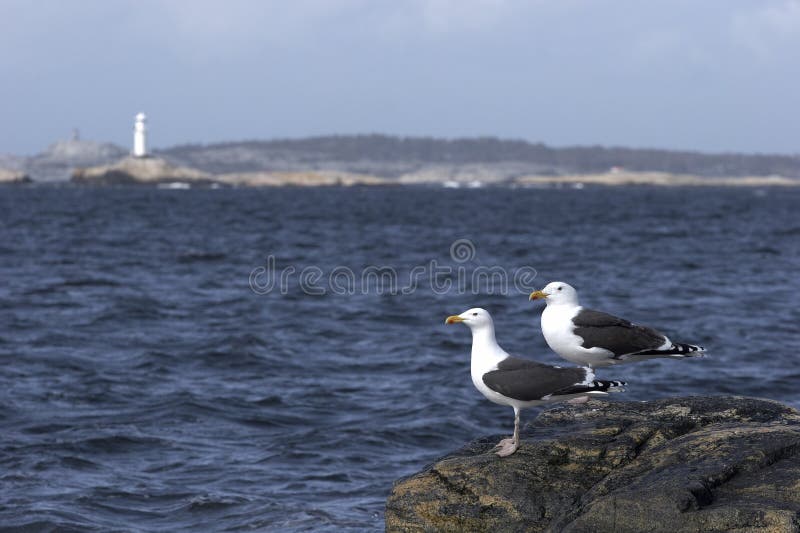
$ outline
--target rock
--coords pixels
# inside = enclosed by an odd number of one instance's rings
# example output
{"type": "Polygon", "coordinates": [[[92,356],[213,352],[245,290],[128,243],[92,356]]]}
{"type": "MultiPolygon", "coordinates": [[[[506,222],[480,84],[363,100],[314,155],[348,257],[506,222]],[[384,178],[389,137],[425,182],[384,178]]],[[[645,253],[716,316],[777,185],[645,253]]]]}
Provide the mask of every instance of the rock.
{"type": "Polygon", "coordinates": [[[439,460],[418,473],[396,482],[386,504],[386,531],[527,531],[604,532],[775,532],[800,531],[800,411],[773,401],[736,397],[686,397],[636,403],[591,401],[583,405],[565,406],[546,411],[523,431],[523,444],[517,453],[502,460],[489,451],[502,436],[484,437],[439,460]]]}
{"type": "Polygon", "coordinates": [[[151,184],[183,182],[202,185],[209,185],[216,182],[211,175],[196,169],[174,165],[163,159],[156,157],[136,157],[128,156],[113,164],[86,168],[79,168],[73,171],[72,181],[77,183],[106,185],[123,184],[151,184]]]}
{"type": "Polygon", "coordinates": [[[217,176],[219,182],[234,186],[264,187],[281,186],[308,186],[312,187],[323,186],[390,185],[394,180],[367,175],[345,172],[317,170],[319,171],[295,172],[249,172],[222,174],[217,176]]]}
{"type": "Polygon", "coordinates": [[[215,185],[261,187],[282,186],[345,186],[390,184],[390,180],[367,175],[333,171],[287,172],[245,172],[213,175],[196,169],[176,165],[157,157],[147,157],[143,158],[127,157],[111,165],[75,169],[71,180],[76,183],[106,185],[121,184],[153,184],[173,188],[186,188],[190,185],[215,185]]]}
{"type": "Polygon", "coordinates": [[[775,175],[761,176],[702,176],[661,172],[642,172],[616,171],[599,174],[577,174],[548,176],[526,175],[515,178],[514,182],[519,185],[527,186],[556,185],[572,184],[616,186],[639,185],[688,187],[693,186],[736,186],[749,187],[782,186],[793,187],[800,186],[800,179],[775,175]]]}
{"type": "Polygon", "coordinates": [[[72,139],[59,141],[52,144],[44,151],[21,161],[21,169],[38,182],[57,182],[69,180],[73,169],[79,167],[110,164],[126,155],[126,150],[118,146],[108,143],[102,143],[93,141],[72,139]]]}
{"type": "Polygon", "coordinates": [[[18,170],[4,169],[0,168],[0,184],[16,184],[29,183],[32,181],[28,175],[24,171],[18,170]]]}
{"type": "Polygon", "coordinates": [[[75,164],[90,164],[97,161],[111,161],[124,157],[126,153],[125,149],[110,143],[104,143],[86,140],[71,139],[58,141],[52,144],[36,157],[49,160],[52,162],[61,162],[75,164]]]}

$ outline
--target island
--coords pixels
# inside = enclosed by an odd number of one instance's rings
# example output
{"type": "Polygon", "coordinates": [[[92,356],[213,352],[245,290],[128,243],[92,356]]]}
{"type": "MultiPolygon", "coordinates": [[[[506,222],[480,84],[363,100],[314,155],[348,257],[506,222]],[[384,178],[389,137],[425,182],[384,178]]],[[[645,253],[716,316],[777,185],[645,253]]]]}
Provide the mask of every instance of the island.
{"type": "Polygon", "coordinates": [[[800,156],[776,154],[708,154],[696,152],[592,146],[552,147],[539,143],[491,138],[444,139],[379,135],[334,135],[321,137],[183,145],[147,151],[134,155],[120,146],[75,138],[54,143],[42,153],[27,157],[0,154],[0,168],[16,168],[36,182],[55,183],[69,181],[83,185],[131,185],[164,186],[170,185],[231,187],[416,185],[455,188],[474,188],[488,186],[517,187],[565,187],[645,185],[652,186],[800,186],[800,156]]]}

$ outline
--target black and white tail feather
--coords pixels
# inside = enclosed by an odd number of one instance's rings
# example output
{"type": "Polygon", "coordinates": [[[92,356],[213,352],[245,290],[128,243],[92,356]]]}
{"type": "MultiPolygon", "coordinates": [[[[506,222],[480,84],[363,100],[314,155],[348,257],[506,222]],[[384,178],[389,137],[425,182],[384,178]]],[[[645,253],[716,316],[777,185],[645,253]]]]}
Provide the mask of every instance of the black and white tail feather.
{"type": "Polygon", "coordinates": [[[599,380],[593,380],[591,386],[591,390],[594,390],[604,392],[623,392],[626,382],[621,381],[599,380]]]}
{"type": "Polygon", "coordinates": [[[559,396],[596,393],[603,393],[624,392],[626,383],[622,381],[596,380],[592,380],[591,382],[584,384],[578,384],[558,391],[548,396],[559,396]]]}
{"type": "Polygon", "coordinates": [[[701,357],[705,356],[705,349],[703,346],[681,343],[673,343],[669,348],[663,349],[646,350],[629,354],[625,357],[634,356],[646,356],[650,355],[657,356],[668,356],[676,358],[695,357],[701,357]]]}

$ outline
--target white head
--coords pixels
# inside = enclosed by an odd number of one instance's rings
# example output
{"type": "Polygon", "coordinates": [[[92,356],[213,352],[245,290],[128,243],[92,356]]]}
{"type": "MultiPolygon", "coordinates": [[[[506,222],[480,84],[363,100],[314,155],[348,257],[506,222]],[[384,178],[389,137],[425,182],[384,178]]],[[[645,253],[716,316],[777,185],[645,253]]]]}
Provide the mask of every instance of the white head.
{"type": "Polygon", "coordinates": [[[555,281],[548,284],[541,290],[532,292],[530,296],[530,300],[545,299],[547,305],[556,304],[579,305],[577,291],[567,283],[555,281]]]}
{"type": "Polygon", "coordinates": [[[485,328],[489,328],[493,329],[493,321],[489,313],[485,309],[479,308],[472,308],[458,315],[449,316],[444,323],[448,324],[463,323],[469,327],[474,331],[485,328]]]}

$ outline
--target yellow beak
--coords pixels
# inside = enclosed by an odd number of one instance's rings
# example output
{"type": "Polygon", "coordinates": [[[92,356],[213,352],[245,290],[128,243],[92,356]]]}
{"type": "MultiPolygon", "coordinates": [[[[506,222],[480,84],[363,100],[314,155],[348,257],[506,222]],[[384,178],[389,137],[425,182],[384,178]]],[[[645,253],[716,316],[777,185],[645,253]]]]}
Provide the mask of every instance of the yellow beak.
{"type": "Polygon", "coordinates": [[[539,290],[532,292],[529,297],[529,300],[545,299],[547,296],[543,291],[539,290]]]}
{"type": "Polygon", "coordinates": [[[464,319],[459,316],[455,315],[446,318],[445,324],[452,324],[459,323],[464,321],[464,319]]]}

